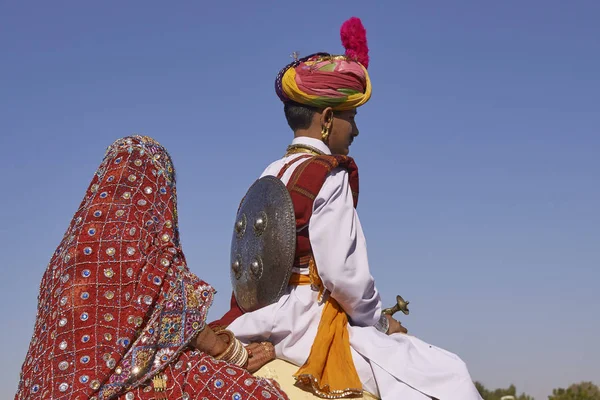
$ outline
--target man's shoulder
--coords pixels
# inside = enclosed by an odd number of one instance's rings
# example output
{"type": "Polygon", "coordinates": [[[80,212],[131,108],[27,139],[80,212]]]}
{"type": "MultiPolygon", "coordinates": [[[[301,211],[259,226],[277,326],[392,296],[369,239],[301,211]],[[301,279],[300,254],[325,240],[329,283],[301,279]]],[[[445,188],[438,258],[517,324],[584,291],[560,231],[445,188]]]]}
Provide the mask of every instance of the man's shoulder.
{"type": "Polygon", "coordinates": [[[279,159],[270,163],[263,171],[260,176],[260,178],[270,175],[273,176],[277,176],[279,172],[284,164],[284,159],[279,159]]]}
{"type": "Polygon", "coordinates": [[[347,156],[333,155],[319,155],[310,158],[301,163],[303,167],[298,169],[298,173],[305,174],[310,177],[311,176],[318,175],[323,177],[324,180],[334,176],[344,176],[348,174],[356,173],[358,172],[358,168],[352,158],[347,156]]]}

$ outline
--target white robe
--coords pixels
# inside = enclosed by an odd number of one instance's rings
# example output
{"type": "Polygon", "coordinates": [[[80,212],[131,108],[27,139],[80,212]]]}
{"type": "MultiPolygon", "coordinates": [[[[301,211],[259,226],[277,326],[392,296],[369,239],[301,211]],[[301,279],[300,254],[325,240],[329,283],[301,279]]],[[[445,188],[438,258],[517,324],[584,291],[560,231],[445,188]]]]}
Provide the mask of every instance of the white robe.
{"type": "MultiPolygon", "coordinates": [[[[426,343],[414,336],[401,334],[387,335],[378,331],[375,327],[381,315],[381,301],[369,268],[365,238],[355,209],[346,171],[340,168],[332,171],[315,199],[312,216],[308,227],[311,245],[319,274],[327,291],[341,306],[349,316],[349,333],[353,360],[364,389],[384,399],[425,400],[434,397],[440,400],[481,400],[464,362],[456,355],[426,343]]],[[[243,342],[268,340],[274,344],[277,357],[300,366],[305,363],[315,338],[324,305],[317,302],[318,293],[309,286],[290,287],[277,303],[239,317],[228,328],[243,342]]],[[[277,176],[284,165],[300,155],[296,154],[276,161],[267,167],[261,176],[269,175],[277,176]]],[[[294,139],[293,144],[300,143],[315,147],[330,155],[329,149],[321,141],[304,137],[294,139]]],[[[286,184],[296,167],[301,164],[301,159],[291,166],[281,178],[286,184]]],[[[300,274],[307,270],[298,270],[300,274]]]]}

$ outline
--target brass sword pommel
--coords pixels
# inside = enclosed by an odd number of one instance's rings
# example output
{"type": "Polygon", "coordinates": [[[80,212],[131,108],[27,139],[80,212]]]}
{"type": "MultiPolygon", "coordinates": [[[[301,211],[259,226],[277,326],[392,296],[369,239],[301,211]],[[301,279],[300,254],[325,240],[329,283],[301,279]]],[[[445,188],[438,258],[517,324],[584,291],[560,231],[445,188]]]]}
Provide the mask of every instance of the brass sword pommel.
{"type": "Polygon", "coordinates": [[[397,312],[400,311],[404,314],[407,315],[409,314],[408,304],[410,303],[409,301],[405,301],[400,295],[397,295],[396,298],[397,303],[392,307],[384,309],[381,313],[386,314],[392,316],[397,312]]]}

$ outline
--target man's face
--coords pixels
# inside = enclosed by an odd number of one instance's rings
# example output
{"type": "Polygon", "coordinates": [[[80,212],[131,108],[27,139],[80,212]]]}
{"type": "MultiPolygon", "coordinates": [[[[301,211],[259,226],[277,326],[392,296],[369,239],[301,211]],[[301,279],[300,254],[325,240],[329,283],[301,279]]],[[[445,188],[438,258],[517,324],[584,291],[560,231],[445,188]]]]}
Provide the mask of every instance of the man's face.
{"type": "Polygon", "coordinates": [[[356,109],[334,112],[333,117],[328,144],[332,154],[343,155],[348,155],[350,146],[355,137],[358,136],[359,132],[355,121],[355,117],[357,113],[356,109]]]}

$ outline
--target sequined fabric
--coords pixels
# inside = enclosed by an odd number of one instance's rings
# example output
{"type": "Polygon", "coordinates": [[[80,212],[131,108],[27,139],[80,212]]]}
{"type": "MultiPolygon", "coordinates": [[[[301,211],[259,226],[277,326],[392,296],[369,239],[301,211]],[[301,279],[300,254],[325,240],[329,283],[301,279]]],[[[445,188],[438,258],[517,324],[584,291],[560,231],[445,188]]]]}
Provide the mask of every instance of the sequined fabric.
{"type": "MultiPolygon", "coordinates": [[[[242,400],[247,399],[287,399],[276,383],[276,387],[268,380],[253,377],[243,370],[198,352],[184,352],[179,357],[177,361],[168,365],[162,374],[166,376],[167,388],[163,398],[180,400],[193,399],[197,400],[212,399],[242,400]]],[[[118,400],[149,399],[158,399],[150,381],[146,384],[126,392],[120,396],[118,400]]]]}
{"type": "Polygon", "coordinates": [[[160,144],[148,137],[134,136],[118,140],[110,146],[64,236],[44,273],[40,287],[37,316],[32,339],[22,370],[16,399],[158,399],[150,379],[158,374],[166,379],[166,391],[161,393],[162,398],[217,399],[240,399],[287,398],[268,381],[255,379],[243,369],[217,361],[191,348],[188,343],[205,327],[206,314],[214,296],[213,288],[190,272],[179,244],[176,203],[175,174],[170,156],[160,144]]]}

